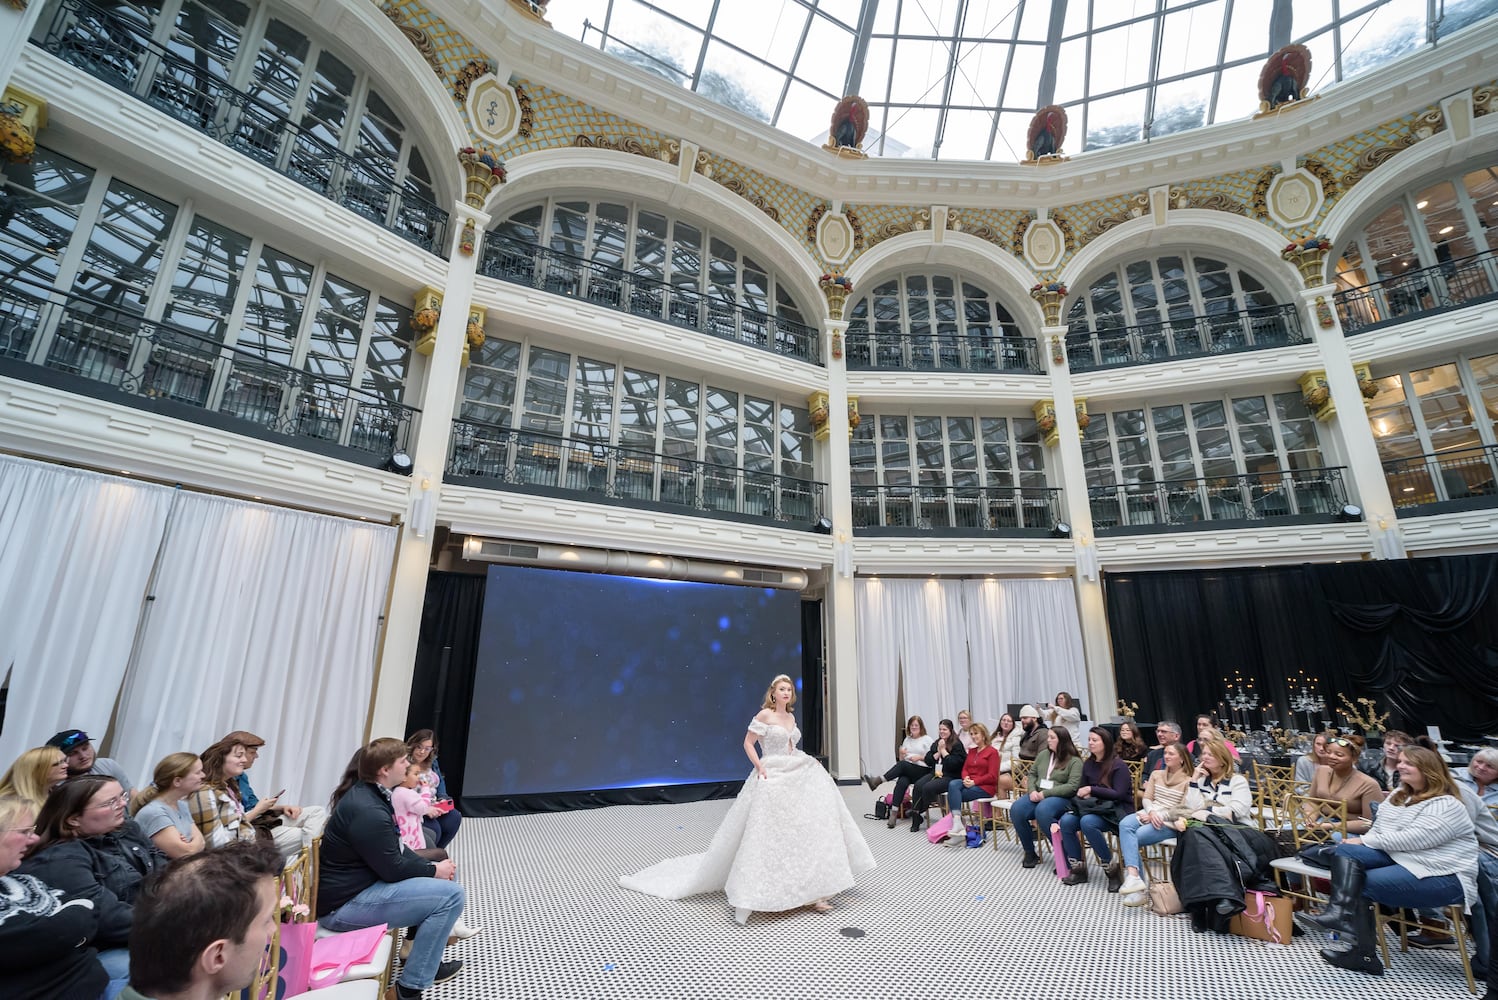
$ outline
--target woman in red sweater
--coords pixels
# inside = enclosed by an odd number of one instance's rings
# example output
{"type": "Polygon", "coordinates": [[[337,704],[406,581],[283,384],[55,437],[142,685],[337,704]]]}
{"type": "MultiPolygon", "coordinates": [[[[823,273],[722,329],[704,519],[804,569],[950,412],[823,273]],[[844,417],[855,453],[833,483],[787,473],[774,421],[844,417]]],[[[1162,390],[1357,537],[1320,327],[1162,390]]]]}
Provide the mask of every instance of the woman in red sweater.
{"type": "MultiPolygon", "coordinates": [[[[948,783],[948,798],[950,811],[956,817],[960,816],[963,801],[995,797],[999,777],[1000,759],[998,751],[990,745],[990,733],[982,723],[973,723],[968,729],[974,745],[968,752],[960,779],[954,778],[948,783]]],[[[946,842],[950,845],[966,842],[966,827],[955,818],[946,842]]]]}

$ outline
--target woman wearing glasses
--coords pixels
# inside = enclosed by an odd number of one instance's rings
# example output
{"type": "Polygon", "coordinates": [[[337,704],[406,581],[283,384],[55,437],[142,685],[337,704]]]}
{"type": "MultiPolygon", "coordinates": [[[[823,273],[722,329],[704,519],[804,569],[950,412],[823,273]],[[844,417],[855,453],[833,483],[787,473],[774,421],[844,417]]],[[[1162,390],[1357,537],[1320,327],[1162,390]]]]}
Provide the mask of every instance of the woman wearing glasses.
{"type": "Polygon", "coordinates": [[[407,740],[408,759],[418,769],[418,789],[427,807],[423,822],[424,829],[437,848],[446,848],[456,836],[463,819],[448,793],[437,758],[437,748],[434,732],[428,728],[411,733],[407,740]]]}
{"type": "MultiPolygon", "coordinates": [[[[1313,798],[1340,801],[1345,804],[1348,833],[1363,833],[1370,828],[1373,816],[1373,804],[1382,800],[1385,794],[1375,779],[1357,769],[1357,764],[1362,748],[1361,737],[1330,736],[1326,739],[1325,764],[1316,768],[1311,782],[1309,795],[1313,798]]],[[[1336,822],[1325,817],[1323,806],[1321,814],[1306,817],[1309,822],[1336,822]]]]}
{"type": "Polygon", "coordinates": [[[100,950],[99,958],[111,979],[109,998],[121,991],[128,976],[128,943],[133,904],[146,877],[167,863],[166,858],[125,814],[126,794],[119,781],[103,775],[86,775],[66,780],[53,791],[35,821],[38,838],[27,851],[19,872],[30,875],[67,895],[91,900],[99,924],[93,941],[100,950]]]}

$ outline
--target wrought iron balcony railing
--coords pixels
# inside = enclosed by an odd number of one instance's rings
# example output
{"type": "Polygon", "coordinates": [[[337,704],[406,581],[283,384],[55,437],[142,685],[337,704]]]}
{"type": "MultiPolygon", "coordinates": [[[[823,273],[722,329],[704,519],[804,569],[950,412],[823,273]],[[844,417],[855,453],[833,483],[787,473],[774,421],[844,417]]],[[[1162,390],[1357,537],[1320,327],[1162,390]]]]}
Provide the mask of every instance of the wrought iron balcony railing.
{"type": "Polygon", "coordinates": [[[153,41],[144,25],[82,0],[62,0],[45,32],[33,37],[35,45],[118,89],[125,91],[181,122],[431,252],[444,255],[449,214],[422,196],[393,182],[391,164],[381,159],[367,161],[340,150],[303,125],[291,122],[278,109],[228,85],[222,78],[153,41]]]}
{"type": "Polygon", "coordinates": [[[859,321],[850,326],[845,336],[847,365],[850,370],[1004,372],[1042,375],[1041,359],[1034,339],[1017,336],[958,335],[954,333],[923,335],[869,332],[866,323],[859,321]]]}
{"type": "Polygon", "coordinates": [[[202,424],[208,424],[367,465],[382,466],[394,452],[406,449],[417,409],[334,380],[207,339],[190,330],[145,320],[125,309],[81,297],[33,296],[10,288],[0,290],[0,371],[22,380],[41,383],[202,424]]]}
{"type": "Polygon", "coordinates": [[[1125,534],[1207,527],[1240,527],[1250,523],[1279,519],[1326,520],[1337,516],[1348,502],[1342,467],[1274,471],[1235,475],[1089,487],[1089,499],[1094,530],[1101,534],[1125,534]]]}
{"type": "Polygon", "coordinates": [[[810,529],[825,512],[825,484],[709,463],[694,458],[664,455],[601,442],[459,420],[454,421],[446,471],[449,480],[508,489],[553,492],[602,503],[653,508],[708,516],[761,521],[785,527],[810,529]]]}
{"type": "Polygon", "coordinates": [[[1488,251],[1432,266],[1406,272],[1390,278],[1337,292],[1334,297],[1343,332],[1348,335],[1420,315],[1444,311],[1498,297],[1498,251],[1488,251]]]}
{"type": "Polygon", "coordinates": [[[964,487],[918,485],[852,486],[851,491],[853,528],[863,534],[913,535],[927,533],[1019,535],[1050,532],[1061,519],[1060,488],[990,486],[986,487],[964,487]]]}
{"type": "Polygon", "coordinates": [[[603,307],[692,329],[707,335],[744,344],[814,364],[821,364],[819,345],[820,337],[818,329],[707,295],[694,288],[673,285],[648,276],[639,275],[545,247],[513,240],[496,239],[485,244],[479,269],[485,276],[595,303],[603,307]]]}
{"type": "Polygon", "coordinates": [[[1498,505],[1498,446],[1488,445],[1452,450],[1385,462],[1383,469],[1397,513],[1401,516],[1498,505]]]}
{"type": "Polygon", "coordinates": [[[1065,338],[1069,365],[1073,372],[1162,362],[1175,359],[1270,348],[1306,342],[1294,303],[1257,307],[1239,312],[1207,314],[1114,329],[1084,330],[1068,333],[1065,338]]]}

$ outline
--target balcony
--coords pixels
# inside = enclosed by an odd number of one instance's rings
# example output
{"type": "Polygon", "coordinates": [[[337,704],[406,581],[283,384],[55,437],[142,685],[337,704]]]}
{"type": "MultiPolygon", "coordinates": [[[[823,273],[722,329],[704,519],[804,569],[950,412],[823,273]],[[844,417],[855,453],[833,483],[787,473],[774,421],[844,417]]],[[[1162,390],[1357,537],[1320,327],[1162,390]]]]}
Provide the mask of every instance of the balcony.
{"type": "Polygon", "coordinates": [[[444,255],[449,215],[431,202],[391,181],[389,163],[362,160],[341,150],[284,117],[279,110],[227,85],[223,80],[156,43],[141,24],[81,0],[62,0],[44,34],[39,31],[32,41],[47,52],[327,198],[427,251],[444,255]]]}
{"type": "Polygon", "coordinates": [[[1044,374],[1036,342],[1033,338],[1010,336],[959,335],[952,333],[919,336],[900,333],[871,333],[863,322],[850,327],[846,335],[847,366],[851,370],[938,371],[958,372],[1044,374]]]}
{"type": "Polygon", "coordinates": [[[1094,531],[1100,535],[1125,535],[1172,531],[1241,528],[1272,521],[1279,523],[1325,523],[1336,518],[1348,502],[1342,467],[1274,471],[1237,475],[1089,487],[1089,500],[1094,531]]]}
{"type": "Polygon", "coordinates": [[[1344,334],[1351,335],[1418,316],[1437,313],[1493,299],[1498,296],[1498,251],[1490,251],[1404,273],[1388,279],[1336,292],[1334,298],[1344,334]]]}
{"type": "Polygon", "coordinates": [[[713,464],[690,458],[663,455],[595,441],[463,421],[454,421],[446,471],[448,481],[485,487],[545,494],[621,506],[629,506],[809,530],[825,512],[825,484],[713,464]]]}
{"type": "Polygon", "coordinates": [[[1067,334],[1065,340],[1070,370],[1079,372],[1262,349],[1304,343],[1298,310],[1294,303],[1257,307],[1239,312],[1207,314],[1112,329],[1085,330],[1067,334]]]}
{"type": "Polygon", "coordinates": [[[1013,487],[889,486],[876,486],[853,486],[851,490],[853,528],[858,535],[959,535],[1032,536],[1049,534],[1061,519],[1059,488],[1013,487]]]}
{"type": "Polygon", "coordinates": [[[653,319],[813,364],[821,364],[819,329],[704,294],[694,288],[669,284],[648,276],[634,274],[545,247],[518,241],[500,239],[485,243],[479,272],[491,278],[538,289],[625,313],[653,319]]]}
{"type": "Polygon", "coordinates": [[[1384,463],[1384,472],[1398,517],[1449,512],[1498,506],[1498,446],[1488,445],[1429,454],[1384,463]]]}
{"type": "Polygon", "coordinates": [[[180,327],[148,321],[116,306],[78,297],[27,295],[12,288],[0,291],[0,374],[32,382],[373,467],[381,467],[395,451],[405,450],[417,409],[233,347],[227,347],[180,327]]]}

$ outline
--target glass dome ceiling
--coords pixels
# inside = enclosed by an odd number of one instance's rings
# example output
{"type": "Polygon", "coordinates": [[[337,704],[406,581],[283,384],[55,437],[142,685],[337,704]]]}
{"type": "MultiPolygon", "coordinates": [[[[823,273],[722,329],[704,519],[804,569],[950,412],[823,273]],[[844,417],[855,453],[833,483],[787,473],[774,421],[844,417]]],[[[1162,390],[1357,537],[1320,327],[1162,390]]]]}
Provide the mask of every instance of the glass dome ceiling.
{"type": "Polygon", "coordinates": [[[1068,109],[1067,155],[1158,137],[1206,124],[1245,118],[1258,110],[1257,77],[1268,54],[1291,41],[1306,45],[1312,53],[1311,93],[1319,93],[1400,56],[1413,53],[1498,11],[1498,0],[557,0],[546,15],[558,31],[806,140],[825,142],[831,110],[843,94],[858,93],[870,104],[871,118],[863,149],[874,156],[1014,162],[1023,158],[1025,134],[1035,109],[1054,102],[1068,109]]]}

